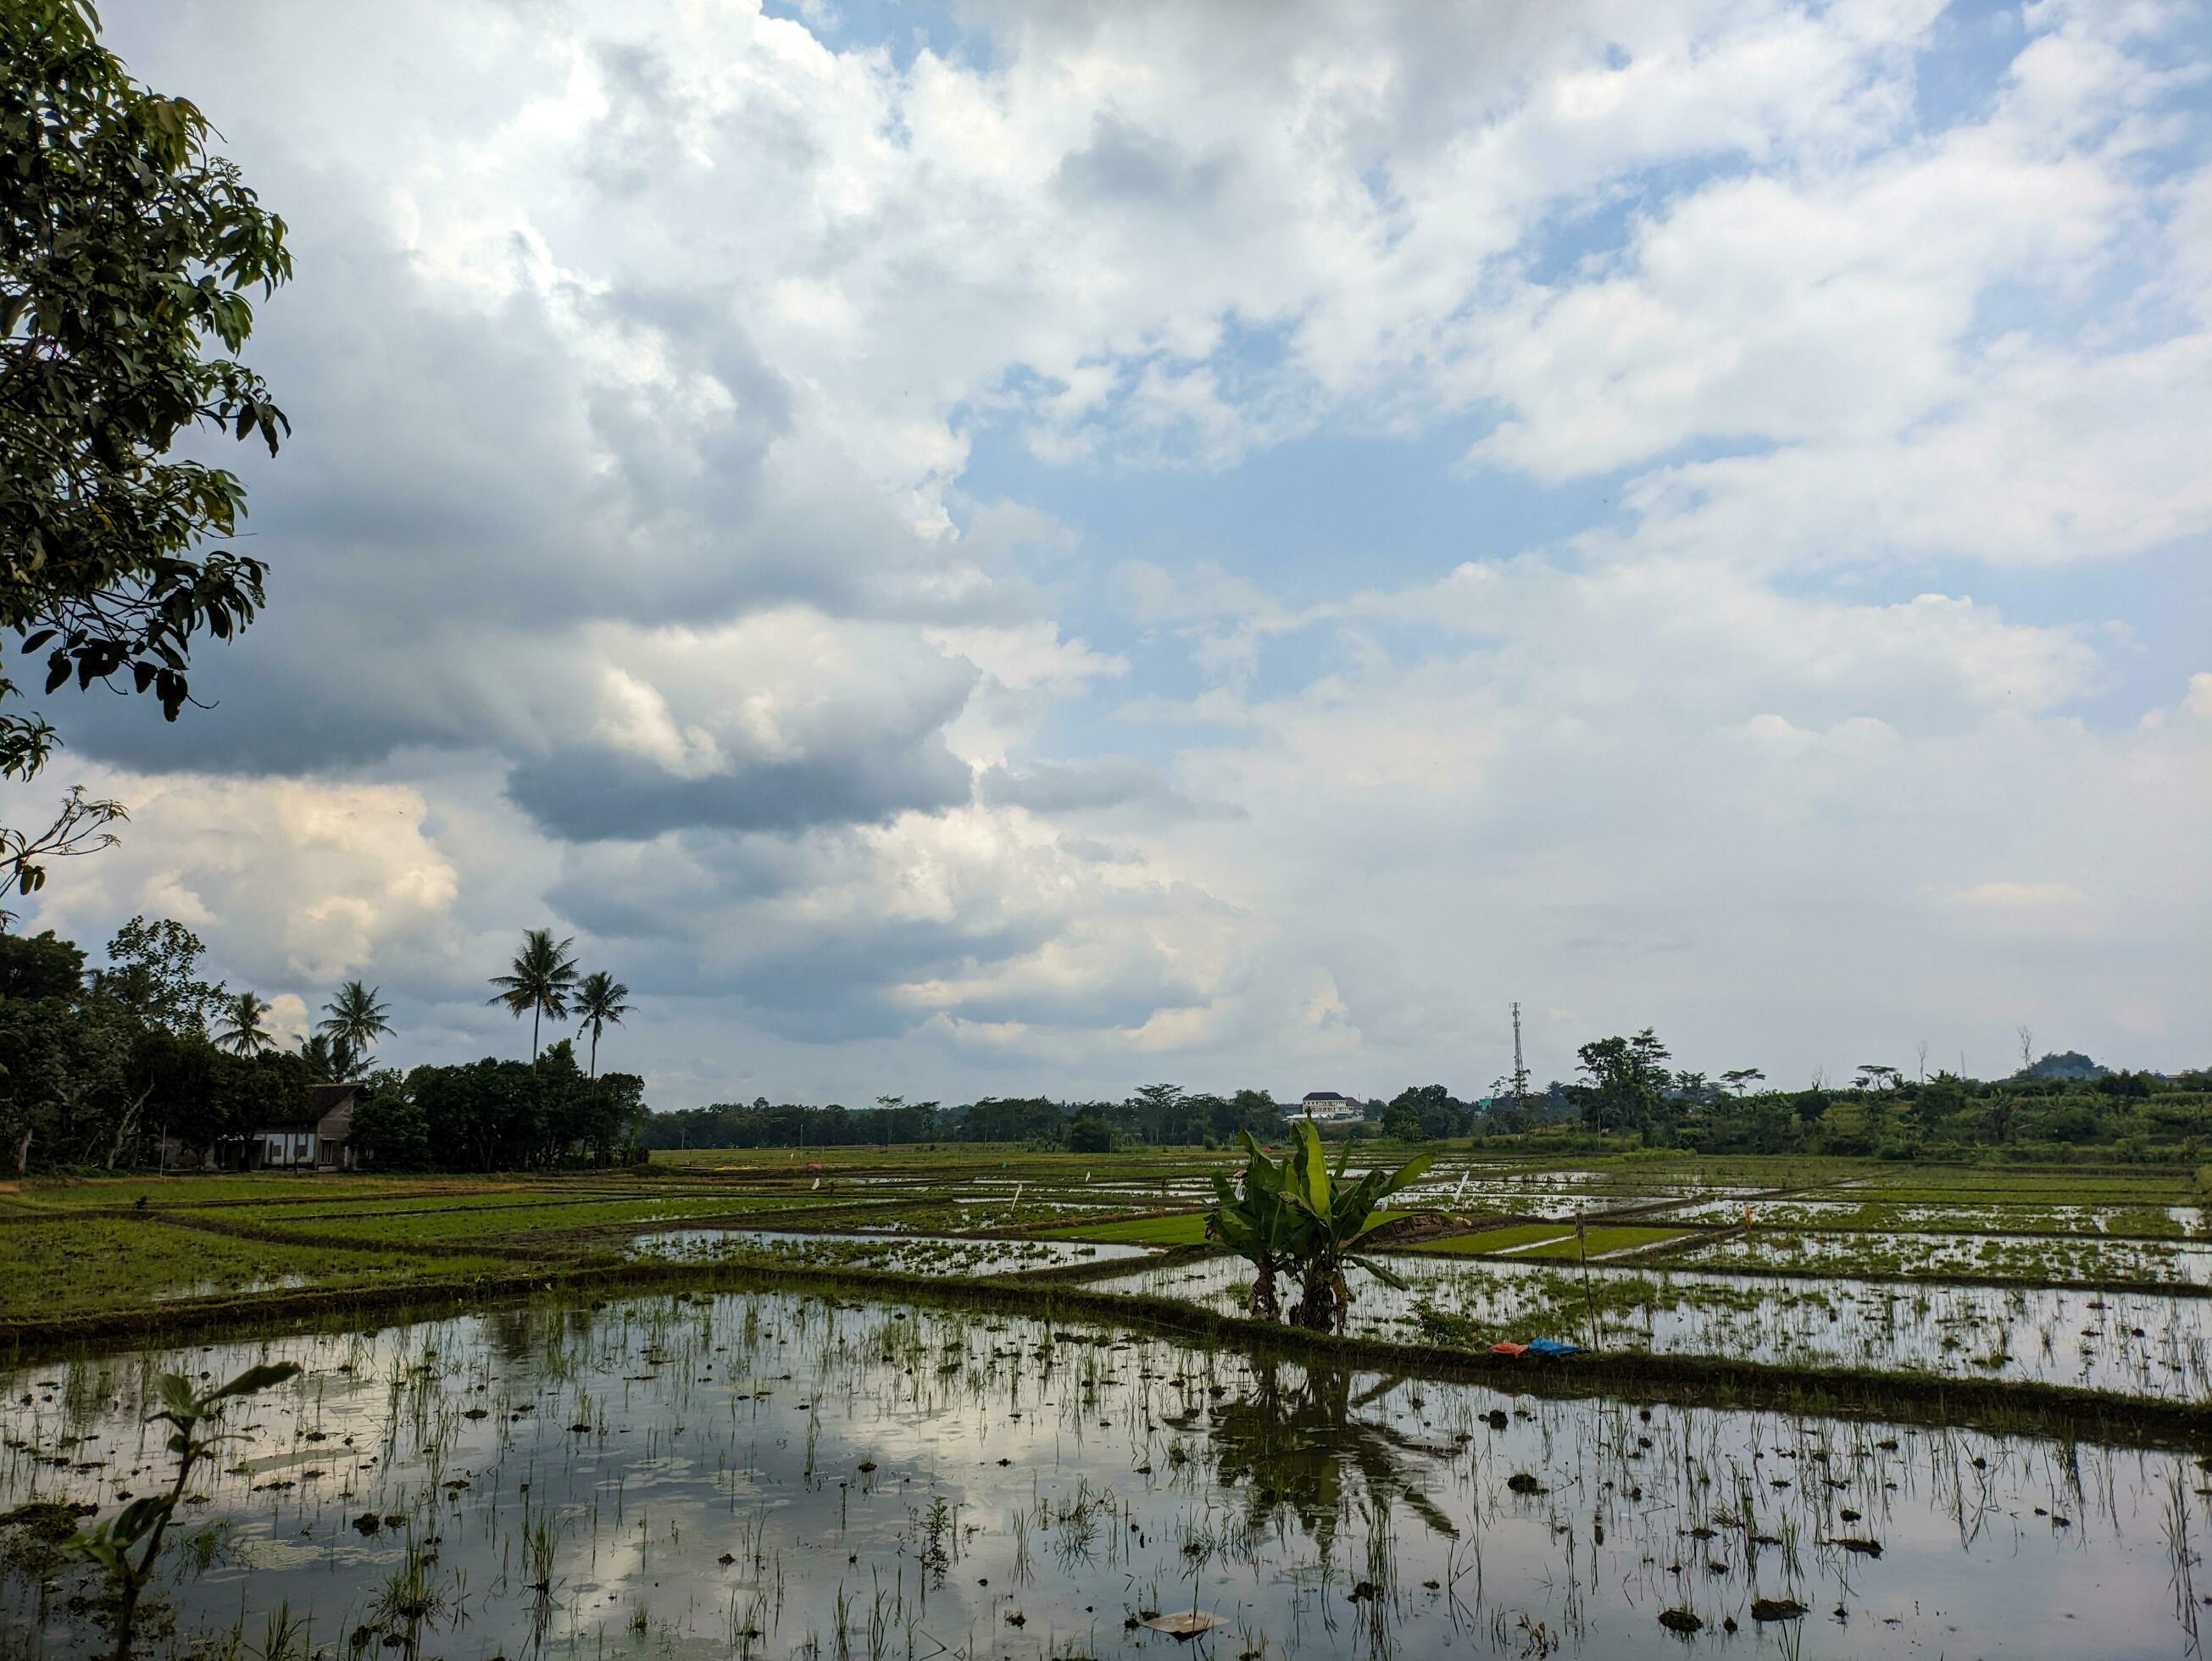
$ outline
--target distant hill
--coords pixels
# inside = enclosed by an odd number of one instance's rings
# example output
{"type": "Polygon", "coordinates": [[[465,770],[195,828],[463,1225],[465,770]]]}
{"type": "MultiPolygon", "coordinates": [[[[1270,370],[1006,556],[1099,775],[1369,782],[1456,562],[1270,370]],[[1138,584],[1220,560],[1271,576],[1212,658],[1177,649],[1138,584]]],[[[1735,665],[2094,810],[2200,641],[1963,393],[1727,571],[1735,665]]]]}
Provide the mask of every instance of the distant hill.
{"type": "Polygon", "coordinates": [[[2014,1076],[2031,1080],[2091,1080],[2108,1076],[2111,1071],[2081,1052],[2069,1051],[2062,1053],[2047,1053],[2032,1065],[2014,1076]]]}

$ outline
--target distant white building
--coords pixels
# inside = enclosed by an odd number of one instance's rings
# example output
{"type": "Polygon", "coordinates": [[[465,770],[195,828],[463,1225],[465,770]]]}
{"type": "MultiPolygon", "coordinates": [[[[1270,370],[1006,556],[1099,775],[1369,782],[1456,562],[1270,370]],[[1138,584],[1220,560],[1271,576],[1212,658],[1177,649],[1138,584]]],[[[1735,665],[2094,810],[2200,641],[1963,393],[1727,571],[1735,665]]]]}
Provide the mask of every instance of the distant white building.
{"type": "Polygon", "coordinates": [[[1309,1092],[1299,1103],[1277,1104],[1278,1110],[1287,1118],[1304,1117],[1318,1124],[1350,1123],[1364,1117],[1364,1104],[1358,1099],[1333,1091],[1309,1092]]]}

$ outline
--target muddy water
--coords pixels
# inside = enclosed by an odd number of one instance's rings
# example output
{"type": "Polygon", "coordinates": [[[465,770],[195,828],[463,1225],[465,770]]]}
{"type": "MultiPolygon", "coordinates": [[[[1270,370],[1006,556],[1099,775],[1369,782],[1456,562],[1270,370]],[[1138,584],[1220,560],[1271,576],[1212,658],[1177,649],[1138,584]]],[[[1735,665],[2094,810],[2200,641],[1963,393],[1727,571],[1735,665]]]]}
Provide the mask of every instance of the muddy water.
{"type": "MultiPolygon", "coordinates": [[[[233,1451],[196,1488],[164,1587],[178,1623],[155,1653],[217,1652],[234,1631],[258,1656],[276,1611],[310,1623],[285,1652],[434,1657],[1054,1657],[1186,1652],[1137,1622],[1194,1609],[1221,1620],[1202,1656],[1681,1655],[1659,1612],[1682,1608],[1706,1624],[1694,1647],[1747,1654],[2160,1656],[2183,1653],[2197,1604],[2188,1567],[2212,1519],[2187,1459],[1981,1436],[1702,1409],[1519,1400],[1486,1390],[1274,1363],[1085,1328],[761,1294],[644,1299],[396,1327],[366,1335],[118,1357],[9,1378],[0,1508],[46,1495],[115,1504],[118,1488],[150,1489],[167,1467],[138,1421],[156,1366],[222,1377],[264,1357],[295,1359],[307,1373],[235,1413],[233,1451]],[[1796,1621],[1754,1624],[1753,1598],[1795,1599],[1809,1611],[1796,1621]]],[[[17,1530],[0,1605],[15,1649],[62,1656],[98,1645],[80,1573],[27,1559],[17,1530]]]]}

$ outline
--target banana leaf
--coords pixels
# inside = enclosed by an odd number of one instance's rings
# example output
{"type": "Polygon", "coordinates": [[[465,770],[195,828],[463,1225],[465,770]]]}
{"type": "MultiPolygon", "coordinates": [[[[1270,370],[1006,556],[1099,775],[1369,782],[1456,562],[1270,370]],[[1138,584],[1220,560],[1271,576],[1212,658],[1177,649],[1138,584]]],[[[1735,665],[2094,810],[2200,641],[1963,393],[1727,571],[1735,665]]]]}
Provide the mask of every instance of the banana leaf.
{"type": "Polygon", "coordinates": [[[1346,1260],[1365,1271],[1385,1286],[1398,1290],[1408,1289],[1408,1282],[1370,1257],[1365,1256],[1347,1254],[1346,1260]]]}

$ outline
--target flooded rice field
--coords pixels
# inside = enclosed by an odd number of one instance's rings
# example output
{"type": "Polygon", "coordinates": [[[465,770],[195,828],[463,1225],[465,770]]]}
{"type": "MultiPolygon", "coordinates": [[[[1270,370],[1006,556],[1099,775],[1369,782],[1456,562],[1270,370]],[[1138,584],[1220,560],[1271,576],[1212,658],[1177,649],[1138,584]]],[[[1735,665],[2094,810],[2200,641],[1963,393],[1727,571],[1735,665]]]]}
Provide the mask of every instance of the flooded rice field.
{"type": "Polygon", "coordinates": [[[633,1255],[683,1262],[755,1261],[922,1275],[972,1276],[1142,1257],[1148,1255],[1140,1245],[1036,1239],[1007,1241],[963,1238],[716,1228],[665,1231],[641,1236],[631,1242],[633,1255]]]}
{"type": "MultiPolygon", "coordinates": [[[[1493,1342],[1552,1336],[1595,1348],[1715,1356],[1801,1366],[1834,1366],[2083,1386],[2154,1399],[2200,1399],[2212,1389],[2212,1310],[2203,1298],[2047,1287],[2007,1288],[1701,1274],[1680,1269],[1593,1272],[1586,1283],[1575,1268],[1493,1258],[1468,1262],[1393,1254],[1389,1265],[1408,1286],[1395,1290],[1354,1269],[1352,1332],[1370,1337],[1485,1348],[1493,1342]]],[[[1251,1272],[1239,1259],[1219,1257],[1192,1262],[1146,1265],[1092,1281],[1093,1289],[1173,1297],[1224,1313],[1241,1311],[1251,1272]]]]}
{"type": "Polygon", "coordinates": [[[0,1415],[0,1622],[12,1652],[70,1658],[100,1650],[95,1584],[54,1555],[44,1501],[100,1506],[166,1481],[169,1463],[142,1420],[161,1369],[218,1380],[264,1359],[298,1361],[302,1376],[232,1409],[228,1451],[195,1485],[158,1587],[171,1617],[147,1652],[178,1656],[1029,1658],[1185,1653],[1159,1625],[1211,1626],[1194,1652],[1218,1657],[1677,1656],[1692,1648],[1748,1654],[2170,1656],[2194,1646],[2197,1545],[2212,1523],[2202,1471],[2186,1457],[1817,1418],[1537,1397],[1252,1357],[1085,1326],[761,1293],[639,1297],[565,1309],[535,1307],[362,1333],[90,1360],[11,1375],[0,1415]]]}
{"type": "Polygon", "coordinates": [[[1704,1198],[1668,1214],[1681,1220],[1735,1221],[1748,1204],[1759,1226],[1765,1227],[1933,1232],[2033,1233],[2168,1238],[2203,1236],[2202,1209],[2194,1206],[2134,1205],[2074,1205],[2043,1203],[1962,1204],[1896,1203],[1862,1194],[1847,1198],[1704,1198]]]}
{"type": "Polygon", "coordinates": [[[1733,1234],[1697,1249],[1692,1260],[1700,1264],[1781,1267],[1837,1273],[1981,1275],[2059,1282],[2127,1281],[2200,1286],[2212,1285],[2212,1243],[2115,1238],[2093,1234],[2069,1238],[1943,1233],[1887,1235],[1862,1232],[1797,1232],[1761,1227],[1749,1233],[1733,1234]]]}
{"type": "Polygon", "coordinates": [[[1772,1190],[1762,1187],[1704,1182],[1672,1182],[1642,1177],[1625,1179],[1620,1173],[1574,1169],[1507,1171],[1492,1165],[1442,1165],[1407,1190],[1402,1204],[1444,1207],[1462,1214],[1498,1213],[1544,1219],[1571,1219],[1617,1209],[1664,1209],[1671,1204],[1690,1205],[1702,1202],[1698,1214],[1733,1214],[1745,1202],[1759,1200],[1772,1190]]]}

